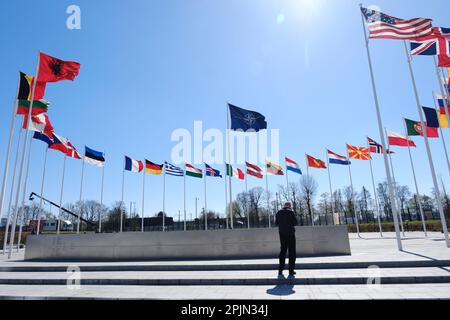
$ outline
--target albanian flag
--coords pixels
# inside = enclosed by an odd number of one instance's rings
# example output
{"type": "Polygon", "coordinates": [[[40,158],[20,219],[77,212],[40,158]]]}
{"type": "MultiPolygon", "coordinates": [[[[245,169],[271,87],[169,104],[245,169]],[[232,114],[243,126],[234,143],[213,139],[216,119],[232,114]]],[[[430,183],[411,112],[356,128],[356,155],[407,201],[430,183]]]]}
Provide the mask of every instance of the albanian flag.
{"type": "Polygon", "coordinates": [[[80,63],[71,61],[66,61],[56,58],[52,57],[40,52],[39,63],[39,73],[37,77],[37,81],[48,82],[57,82],[63,80],[73,80],[78,74],[80,67],[80,63]]]}

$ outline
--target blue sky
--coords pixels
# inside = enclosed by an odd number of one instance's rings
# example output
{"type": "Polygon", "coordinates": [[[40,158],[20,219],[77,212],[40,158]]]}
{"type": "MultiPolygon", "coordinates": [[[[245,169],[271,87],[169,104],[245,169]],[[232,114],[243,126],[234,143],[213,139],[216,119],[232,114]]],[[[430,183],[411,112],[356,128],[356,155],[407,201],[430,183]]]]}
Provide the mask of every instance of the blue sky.
{"type": "MultiPolygon", "coordinates": [[[[106,152],[107,164],[105,171],[105,203],[110,204],[121,197],[123,155],[161,163],[169,158],[175,143],[169,139],[176,128],[193,130],[194,120],[203,121],[203,127],[223,129],[226,124],[226,101],[264,113],[270,129],[280,129],[280,159],[286,155],[299,162],[305,171],[305,153],[325,159],[325,147],[345,155],[345,144],[366,145],[365,135],[379,139],[358,5],[359,1],[303,0],[281,1],[236,0],[218,1],[185,0],[171,1],[76,1],[48,0],[36,2],[31,0],[2,3],[0,24],[3,49],[0,54],[3,62],[0,77],[0,115],[3,120],[0,129],[0,164],[3,171],[11,108],[16,88],[18,69],[31,74],[35,72],[38,50],[60,58],[81,62],[81,72],[74,82],[66,81],[48,84],[45,98],[51,102],[49,116],[57,133],[70,139],[81,152],[85,145],[106,152]],[[66,9],[71,3],[81,7],[81,30],[68,30],[66,9]]],[[[395,131],[403,132],[402,117],[418,118],[402,42],[389,40],[373,40],[371,47],[384,125],[395,131]]],[[[430,17],[436,26],[449,26],[446,1],[380,1],[376,3],[384,12],[401,18],[430,17]]],[[[413,58],[422,104],[433,106],[432,91],[438,89],[432,59],[427,57],[413,58]]],[[[44,196],[58,201],[63,161],[60,153],[50,150],[44,196]]],[[[413,153],[420,190],[430,194],[432,182],[423,141],[416,137],[417,148],[413,153]]],[[[80,160],[68,159],[63,202],[77,201],[79,195],[81,164],[80,160]]],[[[162,208],[162,177],[147,175],[146,180],[146,215],[152,215],[162,208]]],[[[45,145],[36,141],[33,145],[28,191],[39,191],[45,145]]],[[[167,212],[175,216],[183,207],[181,178],[167,177],[167,212]]],[[[393,158],[396,177],[399,182],[414,187],[407,152],[400,148],[393,158]]],[[[86,165],[83,199],[99,199],[101,170],[86,165]]],[[[224,181],[208,179],[208,208],[224,211],[224,181]]],[[[135,201],[140,213],[142,176],[126,172],[125,202],[135,201]]],[[[203,181],[190,178],[188,182],[187,214],[194,213],[196,195],[200,199],[199,207],[203,206],[203,181]]],[[[369,166],[366,162],[355,161],[352,166],[355,189],[371,185],[369,166]]],[[[431,146],[438,175],[448,184],[449,176],[440,140],[432,140],[431,146]]],[[[346,167],[332,166],[333,188],[350,184],[346,167]]],[[[327,172],[310,169],[319,183],[319,193],[328,192],[327,172]]],[[[377,181],[385,179],[382,158],[375,156],[374,168],[377,181]]],[[[269,185],[272,190],[286,180],[282,177],[270,177],[269,185]]],[[[233,181],[233,194],[244,190],[244,183],[233,181]]],[[[265,186],[265,182],[250,178],[248,187],[265,186]]],[[[450,136],[446,128],[445,137],[450,145],[450,136]]]]}

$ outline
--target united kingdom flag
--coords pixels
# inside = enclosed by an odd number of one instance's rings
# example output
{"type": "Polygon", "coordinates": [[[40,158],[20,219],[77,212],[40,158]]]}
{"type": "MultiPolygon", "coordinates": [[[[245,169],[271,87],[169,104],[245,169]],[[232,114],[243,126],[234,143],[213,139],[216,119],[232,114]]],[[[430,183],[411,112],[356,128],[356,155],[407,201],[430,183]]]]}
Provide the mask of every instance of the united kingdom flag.
{"type": "Polygon", "coordinates": [[[411,55],[429,55],[438,56],[439,64],[440,67],[450,67],[450,28],[446,28],[434,27],[432,30],[432,34],[415,40],[410,42],[411,50],[411,55]]]}
{"type": "Polygon", "coordinates": [[[206,176],[218,177],[222,178],[220,171],[213,168],[207,164],[205,162],[205,168],[206,176]]]}

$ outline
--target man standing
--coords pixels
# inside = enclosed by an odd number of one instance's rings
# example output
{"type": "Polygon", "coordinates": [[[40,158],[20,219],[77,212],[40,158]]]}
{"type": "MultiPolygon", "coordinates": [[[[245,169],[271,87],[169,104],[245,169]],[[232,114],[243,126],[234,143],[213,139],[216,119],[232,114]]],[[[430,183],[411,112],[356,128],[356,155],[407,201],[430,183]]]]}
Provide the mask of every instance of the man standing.
{"type": "Polygon", "coordinates": [[[298,223],[292,208],[291,202],[286,202],[281,210],[277,212],[276,217],[276,224],[279,228],[279,234],[280,238],[281,248],[279,256],[279,275],[282,275],[285,265],[286,251],[289,250],[289,275],[292,276],[296,274],[294,270],[295,268],[296,252],[296,248],[295,227],[298,223]]]}

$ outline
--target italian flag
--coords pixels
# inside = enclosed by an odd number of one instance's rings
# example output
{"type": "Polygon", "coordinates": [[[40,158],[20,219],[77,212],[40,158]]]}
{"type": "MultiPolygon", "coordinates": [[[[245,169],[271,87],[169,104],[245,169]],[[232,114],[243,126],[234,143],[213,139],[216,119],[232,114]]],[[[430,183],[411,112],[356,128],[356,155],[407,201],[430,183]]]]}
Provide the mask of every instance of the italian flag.
{"type": "Polygon", "coordinates": [[[190,164],[186,163],[185,166],[185,174],[188,176],[199,178],[202,178],[202,170],[197,168],[196,168],[190,164]]]}
{"type": "Polygon", "coordinates": [[[239,180],[244,180],[245,176],[243,171],[238,168],[233,168],[230,164],[226,164],[226,174],[229,176],[234,177],[239,180]]]}

